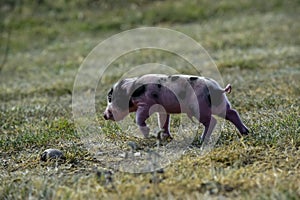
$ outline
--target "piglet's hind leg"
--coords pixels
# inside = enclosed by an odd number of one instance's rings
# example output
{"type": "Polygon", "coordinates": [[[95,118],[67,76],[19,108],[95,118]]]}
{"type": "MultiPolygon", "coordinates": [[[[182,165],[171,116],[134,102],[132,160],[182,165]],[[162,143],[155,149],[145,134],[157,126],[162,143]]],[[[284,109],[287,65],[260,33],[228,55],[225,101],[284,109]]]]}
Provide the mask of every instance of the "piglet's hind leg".
{"type": "Polygon", "coordinates": [[[226,112],[226,117],[224,118],[232,122],[236,127],[242,135],[248,135],[249,131],[247,127],[245,126],[241,120],[239,115],[237,111],[233,109],[232,110],[228,104],[227,108],[228,108],[226,112]]]}

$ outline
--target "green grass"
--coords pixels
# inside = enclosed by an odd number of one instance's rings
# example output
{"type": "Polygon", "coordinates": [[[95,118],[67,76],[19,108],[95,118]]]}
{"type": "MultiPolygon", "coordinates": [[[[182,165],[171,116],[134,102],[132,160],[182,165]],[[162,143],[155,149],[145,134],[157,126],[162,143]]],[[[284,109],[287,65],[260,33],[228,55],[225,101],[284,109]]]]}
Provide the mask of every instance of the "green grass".
{"type": "MultiPolygon", "coordinates": [[[[252,1],[248,0],[230,1],[172,1],[168,0],[162,1],[96,1],[91,0],[66,2],[62,1],[53,2],[46,0],[35,3],[26,0],[20,1],[6,1],[0,2],[0,65],[8,48],[6,63],[0,67],[0,199],[81,199],[85,198],[94,199],[166,199],[216,199],[220,198],[253,199],[300,199],[300,193],[300,133],[299,107],[300,103],[300,45],[299,1],[252,1]],[[105,176],[103,165],[85,147],[72,118],[72,94],[73,84],[78,68],[90,51],[101,41],[112,35],[121,31],[142,26],[166,27],[183,32],[202,44],[213,58],[218,66],[225,84],[230,82],[234,89],[228,97],[232,104],[240,113],[242,118],[254,133],[247,138],[239,138],[235,126],[226,122],[220,138],[212,151],[202,156],[197,139],[180,158],[164,169],[162,173],[132,174],[114,171],[110,182],[105,176]],[[62,150],[66,157],[65,161],[40,162],[40,155],[46,148],[57,148],[62,150]]],[[[140,52],[134,52],[120,58],[113,63],[103,80],[104,87],[99,90],[97,102],[98,122],[109,141],[113,141],[120,147],[125,147],[128,141],[135,141],[143,150],[154,144],[152,140],[139,139],[128,135],[111,122],[104,121],[100,116],[106,104],[103,92],[122,74],[120,69],[135,65],[161,60],[181,73],[195,73],[194,69],[183,61],[165,52],[146,50],[140,52]]],[[[173,129],[179,121],[174,119],[173,129]]]]}

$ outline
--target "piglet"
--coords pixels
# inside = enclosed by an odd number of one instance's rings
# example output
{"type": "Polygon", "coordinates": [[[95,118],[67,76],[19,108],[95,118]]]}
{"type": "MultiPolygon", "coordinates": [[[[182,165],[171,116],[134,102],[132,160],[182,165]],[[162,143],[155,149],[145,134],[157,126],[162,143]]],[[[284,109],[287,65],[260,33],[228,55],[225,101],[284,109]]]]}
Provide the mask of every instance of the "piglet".
{"type": "Polygon", "coordinates": [[[103,116],[105,120],[119,121],[125,118],[130,112],[136,112],[136,122],[141,132],[146,138],[149,137],[149,129],[146,122],[150,115],[157,111],[159,126],[163,131],[163,137],[168,137],[172,138],[169,131],[170,121],[170,114],[186,113],[190,119],[196,118],[198,122],[202,123],[205,128],[201,137],[201,141],[208,140],[217,122],[213,115],[216,115],[226,119],[233,123],[242,135],[247,135],[250,131],[243,123],[237,111],[232,108],[225,94],[231,92],[231,86],[229,83],[225,88],[221,88],[219,84],[214,79],[190,75],[174,75],[153,74],[149,74],[139,77],[129,78],[116,82],[107,95],[107,106],[103,116]]]}

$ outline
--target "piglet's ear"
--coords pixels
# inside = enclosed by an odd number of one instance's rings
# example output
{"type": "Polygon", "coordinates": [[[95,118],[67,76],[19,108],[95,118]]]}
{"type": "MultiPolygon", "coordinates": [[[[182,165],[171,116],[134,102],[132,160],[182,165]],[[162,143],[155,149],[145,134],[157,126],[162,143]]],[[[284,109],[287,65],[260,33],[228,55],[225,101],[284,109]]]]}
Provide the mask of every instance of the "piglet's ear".
{"type": "Polygon", "coordinates": [[[130,78],[122,80],[121,86],[122,90],[125,90],[127,94],[128,95],[130,95],[128,96],[132,95],[133,91],[133,89],[135,86],[136,78],[130,78]]]}
{"type": "Polygon", "coordinates": [[[129,95],[132,93],[132,88],[135,82],[136,78],[128,78],[130,79],[125,79],[120,82],[120,83],[122,90],[125,90],[128,96],[129,95]]]}
{"type": "Polygon", "coordinates": [[[132,92],[131,91],[133,86],[136,79],[135,78],[131,78],[129,79],[125,79],[118,82],[115,87],[113,93],[112,97],[112,101],[114,105],[122,110],[126,110],[127,109],[131,106],[132,102],[130,104],[132,92]]]}

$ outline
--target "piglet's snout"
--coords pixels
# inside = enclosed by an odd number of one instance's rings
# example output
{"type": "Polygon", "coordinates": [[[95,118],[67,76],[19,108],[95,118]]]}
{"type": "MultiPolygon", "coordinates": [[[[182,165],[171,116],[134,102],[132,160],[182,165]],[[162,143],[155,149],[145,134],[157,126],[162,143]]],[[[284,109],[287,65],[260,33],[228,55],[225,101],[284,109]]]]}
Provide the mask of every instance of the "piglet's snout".
{"type": "Polygon", "coordinates": [[[103,116],[105,120],[108,120],[108,118],[106,114],[107,113],[103,113],[103,116]]]}
{"type": "Polygon", "coordinates": [[[110,110],[106,110],[103,114],[104,119],[107,120],[114,120],[114,117],[111,111],[110,110]]]}

